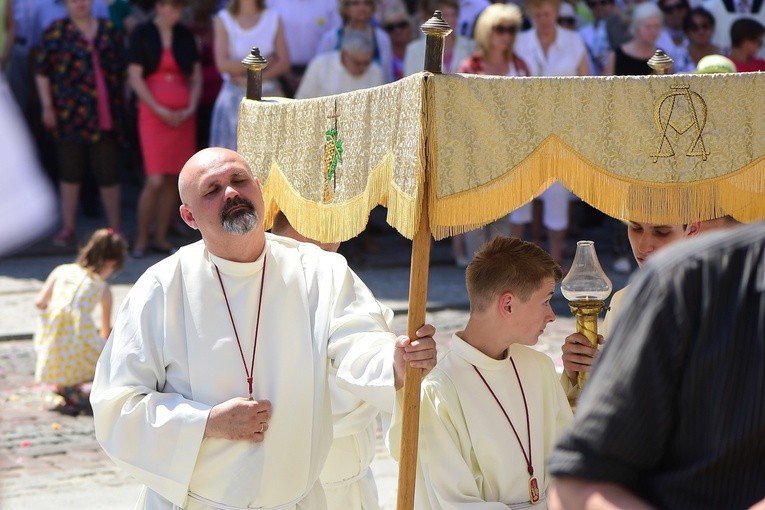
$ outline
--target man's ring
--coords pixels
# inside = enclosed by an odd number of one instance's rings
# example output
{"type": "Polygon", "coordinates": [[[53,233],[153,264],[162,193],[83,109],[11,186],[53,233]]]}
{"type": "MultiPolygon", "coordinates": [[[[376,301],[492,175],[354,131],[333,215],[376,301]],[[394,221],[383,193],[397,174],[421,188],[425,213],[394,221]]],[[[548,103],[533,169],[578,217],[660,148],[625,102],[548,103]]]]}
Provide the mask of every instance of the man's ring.
{"type": "Polygon", "coordinates": [[[261,423],[261,427],[259,433],[263,433],[264,432],[265,424],[266,423],[261,423]]]}

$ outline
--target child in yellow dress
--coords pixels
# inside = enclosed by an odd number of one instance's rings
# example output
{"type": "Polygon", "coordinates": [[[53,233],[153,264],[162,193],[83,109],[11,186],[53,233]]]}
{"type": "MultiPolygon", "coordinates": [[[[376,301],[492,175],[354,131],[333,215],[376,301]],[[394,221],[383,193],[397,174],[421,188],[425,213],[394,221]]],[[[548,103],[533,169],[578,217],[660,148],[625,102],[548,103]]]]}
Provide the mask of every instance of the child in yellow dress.
{"type": "Polygon", "coordinates": [[[54,385],[56,393],[64,397],[64,403],[54,409],[65,414],[74,415],[89,411],[89,385],[93,378],[96,363],[110,330],[112,295],[106,280],[122,267],[127,248],[123,239],[111,229],[100,229],[93,234],[88,242],[81,250],[75,263],[60,265],[51,272],[36,299],[35,304],[43,312],[40,328],[35,336],[35,348],[37,356],[34,380],[38,383],[54,385]],[[100,302],[101,308],[101,328],[97,328],[91,313],[100,302]]]}

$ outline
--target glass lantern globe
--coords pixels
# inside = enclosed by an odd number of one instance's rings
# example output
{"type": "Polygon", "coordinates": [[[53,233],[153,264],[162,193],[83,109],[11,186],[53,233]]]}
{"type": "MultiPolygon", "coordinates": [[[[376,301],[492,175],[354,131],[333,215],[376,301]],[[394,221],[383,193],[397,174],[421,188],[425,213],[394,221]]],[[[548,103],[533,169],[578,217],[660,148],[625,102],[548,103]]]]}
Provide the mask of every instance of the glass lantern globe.
{"type": "Polygon", "coordinates": [[[562,294],[569,301],[604,301],[612,292],[612,283],[603,270],[596,254],[593,241],[585,240],[577,242],[577,250],[570,270],[561,283],[562,294]]]}

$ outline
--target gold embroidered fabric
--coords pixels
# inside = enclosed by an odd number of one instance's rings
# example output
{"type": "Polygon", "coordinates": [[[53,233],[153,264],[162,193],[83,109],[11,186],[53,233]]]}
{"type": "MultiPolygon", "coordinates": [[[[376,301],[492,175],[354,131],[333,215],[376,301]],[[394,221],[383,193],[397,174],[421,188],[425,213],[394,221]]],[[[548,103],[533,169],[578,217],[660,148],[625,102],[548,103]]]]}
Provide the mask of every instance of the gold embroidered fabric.
{"type": "Polygon", "coordinates": [[[422,73],[383,87],[312,100],[271,102],[243,101],[240,114],[239,149],[264,183],[269,215],[281,208],[300,232],[323,241],[346,240],[364,229],[370,209],[380,203],[388,206],[388,222],[409,239],[415,234],[427,170],[430,227],[437,239],[483,225],[530,201],[557,179],[588,203],[614,217],[654,223],[682,223],[729,214],[744,222],[765,218],[765,101],[756,100],[765,88],[765,73],[631,77],[512,78],[422,73]],[[336,123],[343,154],[327,196],[324,184],[324,154],[327,132],[336,123]]]}
{"type": "Polygon", "coordinates": [[[407,237],[413,237],[421,201],[421,184],[424,173],[422,106],[424,102],[424,78],[420,75],[402,80],[394,84],[341,95],[302,100],[269,100],[261,102],[245,100],[241,103],[238,142],[239,150],[263,183],[267,209],[266,224],[270,224],[276,210],[282,209],[298,231],[311,238],[323,240],[343,241],[355,236],[365,228],[370,210],[380,203],[388,207],[388,221],[407,237]],[[342,143],[342,161],[337,165],[334,178],[330,184],[330,199],[325,202],[325,148],[328,130],[335,126],[337,130],[337,137],[342,143]]]}
{"type": "Polygon", "coordinates": [[[765,75],[758,73],[732,75],[683,75],[640,77],[507,78],[452,75],[435,76],[433,99],[437,147],[433,164],[437,196],[431,200],[431,223],[434,231],[442,234],[463,231],[460,225],[467,223],[486,223],[531,200],[557,179],[591,205],[617,218],[656,223],[683,223],[731,214],[745,221],[765,217],[765,101],[755,100],[765,85],[765,75]]]}

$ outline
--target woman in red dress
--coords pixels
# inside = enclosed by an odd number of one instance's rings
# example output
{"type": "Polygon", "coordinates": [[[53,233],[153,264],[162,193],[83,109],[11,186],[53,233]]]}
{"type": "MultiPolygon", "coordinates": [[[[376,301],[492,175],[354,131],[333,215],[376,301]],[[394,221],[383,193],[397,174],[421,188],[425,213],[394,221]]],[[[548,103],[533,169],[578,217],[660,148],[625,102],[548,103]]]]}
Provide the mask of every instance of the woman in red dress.
{"type": "Polygon", "coordinates": [[[196,41],[191,31],[180,23],[186,0],[158,0],[154,20],[138,26],[132,33],[128,74],[130,84],[138,98],[138,127],[146,178],[138,203],[138,228],[131,255],[135,258],[143,257],[148,249],[161,253],[171,253],[175,249],[167,242],[167,234],[178,205],[177,179],[183,164],[196,152],[196,111],[200,99],[202,85],[200,60],[196,41]],[[153,245],[148,243],[153,223],[153,245]]]}

